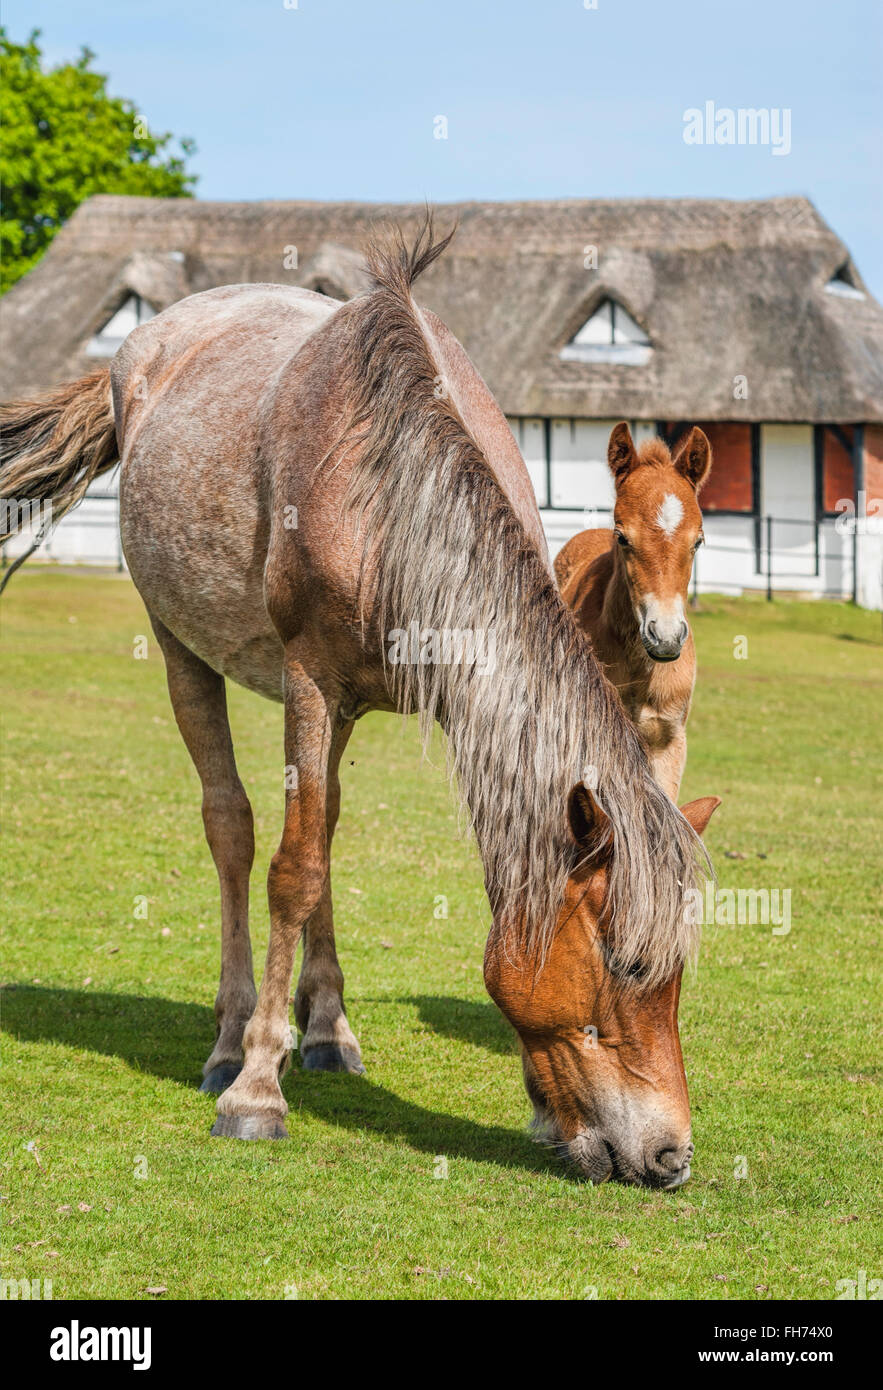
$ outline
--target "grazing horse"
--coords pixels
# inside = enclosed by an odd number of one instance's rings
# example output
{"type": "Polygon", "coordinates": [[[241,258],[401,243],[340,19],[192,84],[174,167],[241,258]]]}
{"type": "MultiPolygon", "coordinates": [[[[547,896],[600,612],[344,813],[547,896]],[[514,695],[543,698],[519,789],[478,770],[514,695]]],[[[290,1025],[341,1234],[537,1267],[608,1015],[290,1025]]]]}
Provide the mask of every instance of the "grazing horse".
{"type": "Polygon", "coordinates": [[[399,236],[369,253],[374,289],[344,305],[307,290],[270,284],[225,286],[177,303],[129,335],[110,367],[40,398],[7,406],[2,479],[6,495],[52,497],[56,514],[80,496],[88,480],[121,458],[120,517],[125,556],[164,654],[174,715],[202,782],[205,831],[220,879],[222,957],[215,1046],[205,1066],[203,1090],[219,1093],[214,1134],[245,1139],[286,1137],[280,1075],[292,1044],[287,1004],[297,944],[305,945],[295,1006],[304,1068],[363,1071],[359,1046],[347,1020],[332,917],[330,846],[339,807],[338,764],[356,720],[369,709],[417,711],[425,735],[437,719],[447,735],[451,771],[478,841],[493,915],[484,964],[488,990],[520,1035],[527,1088],[544,1131],[596,1182],[612,1175],[657,1187],[676,1187],[690,1175],[690,1114],[676,1021],[680,979],[698,930],[684,895],[702,869],[701,833],[717,801],[709,797],[679,811],[653,780],[642,746],[554,582],[530,481],[505,419],[465,353],[441,321],[412,300],[412,283],[444,248],[427,223],[409,249],[399,236]],[[236,767],[225,705],[225,677],[284,705],[284,827],[268,876],[270,938],[260,992],[255,991],[248,926],[248,885],[254,850],[252,812],[236,767]],[[494,661],[389,659],[387,643],[414,623],[423,638],[463,631],[492,638],[494,661]]]}
{"type": "Polygon", "coordinates": [[[702,540],[702,515],[696,498],[712,466],[708,437],[696,426],[673,456],[661,439],[649,440],[636,451],[627,423],[621,422],[611,432],[607,456],[616,487],[613,531],[602,527],[577,533],[559,552],[554,566],[562,596],[574,612],[608,678],[612,681],[647,750],[654,776],[674,801],[677,797],[686,759],[686,726],[695,680],[695,648],[685,614],[693,557],[702,540]]]}

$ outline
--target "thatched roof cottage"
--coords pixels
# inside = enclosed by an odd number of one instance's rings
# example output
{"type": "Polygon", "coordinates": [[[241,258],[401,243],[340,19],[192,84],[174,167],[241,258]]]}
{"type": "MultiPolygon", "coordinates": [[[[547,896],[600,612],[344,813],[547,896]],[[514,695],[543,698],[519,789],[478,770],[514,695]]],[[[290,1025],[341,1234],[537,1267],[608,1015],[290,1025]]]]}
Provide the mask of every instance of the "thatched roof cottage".
{"type": "MultiPolygon", "coordinates": [[[[715,466],[703,496],[708,546],[698,561],[701,587],[857,594],[866,603],[880,604],[879,543],[854,534],[867,499],[883,498],[883,310],[868,291],[846,247],[805,198],[780,198],[748,202],[682,199],[473,203],[437,207],[438,226],[460,223],[453,245],[420,282],[419,298],[441,315],[464,344],[509,418],[531,472],[552,550],[586,522],[586,510],[610,507],[611,489],[605,463],[607,434],[616,419],[630,419],[636,438],[657,431],[673,441],[690,424],[701,423],[714,444],[715,466]]],[[[422,206],[291,202],[229,203],[99,196],[81,206],[35,269],[6,296],[0,309],[1,389],[7,398],[86,372],[114,352],[130,328],[183,296],[226,283],[268,281],[303,285],[344,300],[365,288],[361,251],[374,227],[389,221],[416,228],[422,206]]],[[[64,521],[52,544],[56,556],[84,547],[87,512],[64,521]]]]}

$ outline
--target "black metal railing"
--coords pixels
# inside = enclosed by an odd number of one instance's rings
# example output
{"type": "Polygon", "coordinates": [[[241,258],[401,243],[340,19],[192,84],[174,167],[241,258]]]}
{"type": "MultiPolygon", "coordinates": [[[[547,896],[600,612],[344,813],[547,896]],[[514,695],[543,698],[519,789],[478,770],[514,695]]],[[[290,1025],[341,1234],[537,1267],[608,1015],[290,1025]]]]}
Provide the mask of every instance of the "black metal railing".
{"type": "MultiPolygon", "coordinates": [[[[847,589],[841,584],[813,588],[822,597],[842,597],[847,590],[856,600],[855,538],[853,531],[835,529],[836,517],[827,515],[804,519],[745,513],[720,514],[730,520],[742,520],[753,525],[753,541],[751,547],[729,544],[706,533],[704,545],[696,552],[691,579],[691,588],[694,596],[699,593],[700,568],[707,573],[707,557],[715,554],[740,556],[753,564],[753,583],[742,580],[727,580],[712,573],[707,582],[711,587],[718,583],[748,593],[763,593],[771,601],[776,590],[800,589],[802,580],[821,578],[823,561],[839,565],[850,574],[847,589]],[[805,542],[798,538],[790,544],[782,542],[782,528],[791,528],[786,534],[795,535],[795,528],[802,528],[806,535],[805,542]],[[810,564],[806,567],[794,567],[801,550],[810,564]],[[837,538],[840,547],[835,551],[829,549],[832,536],[837,538]],[[829,546],[825,546],[824,536],[828,538],[829,546]]],[[[586,525],[592,525],[595,518],[612,517],[613,509],[609,507],[574,508],[572,514],[582,514],[586,525]]],[[[706,528],[713,524],[716,513],[705,513],[706,528]]]]}
{"type": "MultiPolygon", "coordinates": [[[[726,513],[727,520],[740,519],[753,525],[753,543],[749,549],[707,536],[694,561],[691,584],[694,595],[699,593],[700,570],[706,570],[707,557],[714,554],[730,554],[753,560],[753,577],[760,582],[753,583],[714,577],[713,572],[707,583],[739,588],[741,592],[763,592],[770,601],[777,588],[789,588],[781,580],[794,580],[793,588],[799,588],[801,579],[820,579],[823,558],[849,568],[852,597],[856,599],[855,538],[849,530],[835,530],[835,517],[821,516],[811,520],[762,515],[726,513]],[[787,545],[781,543],[781,528],[803,528],[806,533],[806,544],[812,564],[810,569],[782,568],[793,562],[802,542],[787,545]],[[833,554],[823,546],[823,532],[829,537],[835,534],[842,545],[838,554],[833,554]]],[[[116,504],[105,516],[88,518],[85,525],[116,530],[116,569],[121,572],[125,567],[118,522],[118,494],[109,492],[89,492],[83,502],[112,502],[116,504]]],[[[612,517],[612,507],[541,509],[582,516],[584,525],[591,525],[596,518],[612,517]]],[[[817,590],[820,596],[842,597],[844,589],[842,584],[829,589],[825,586],[817,590]]],[[[95,563],[95,556],[82,555],[75,562],[85,564],[95,563]]],[[[4,570],[9,563],[4,545],[0,562],[4,570]]],[[[706,527],[713,523],[716,515],[712,512],[705,515],[706,527]]]]}

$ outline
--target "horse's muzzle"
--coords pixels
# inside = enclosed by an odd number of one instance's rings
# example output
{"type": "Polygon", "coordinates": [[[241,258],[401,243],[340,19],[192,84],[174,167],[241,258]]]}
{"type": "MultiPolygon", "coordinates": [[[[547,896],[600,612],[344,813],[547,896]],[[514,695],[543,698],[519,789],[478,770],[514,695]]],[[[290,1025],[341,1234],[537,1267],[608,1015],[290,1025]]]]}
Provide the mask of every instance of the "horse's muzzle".
{"type": "Polygon", "coordinates": [[[625,1147],[620,1148],[606,1139],[596,1131],[585,1130],[561,1148],[593,1184],[597,1185],[610,1179],[628,1184],[666,1190],[675,1190],[687,1182],[691,1175],[690,1165],[694,1151],[694,1143],[678,1144],[673,1141],[664,1147],[656,1145],[647,1153],[631,1158],[625,1147]]]}

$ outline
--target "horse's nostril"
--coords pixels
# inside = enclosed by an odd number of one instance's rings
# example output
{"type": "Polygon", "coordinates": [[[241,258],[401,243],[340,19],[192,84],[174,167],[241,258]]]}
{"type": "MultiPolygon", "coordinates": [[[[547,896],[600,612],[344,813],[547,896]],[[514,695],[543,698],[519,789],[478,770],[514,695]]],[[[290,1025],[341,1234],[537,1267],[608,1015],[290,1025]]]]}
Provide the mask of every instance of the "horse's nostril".
{"type": "Polygon", "coordinates": [[[689,632],[688,624],[684,621],[681,625],[680,634],[680,641],[682,645],[687,639],[689,632]]]}
{"type": "Polygon", "coordinates": [[[659,1172],[675,1174],[679,1173],[688,1167],[692,1159],[695,1145],[691,1142],[684,1145],[674,1145],[658,1149],[654,1157],[654,1165],[659,1172]]]}
{"type": "Polygon", "coordinates": [[[668,1145],[648,1150],[646,1162],[646,1183],[650,1186],[660,1187],[669,1191],[681,1186],[688,1181],[691,1175],[690,1165],[693,1153],[693,1144],[680,1142],[678,1136],[673,1134],[668,1145]]]}
{"type": "Polygon", "coordinates": [[[658,636],[656,624],[654,621],[650,621],[647,625],[646,632],[651,641],[655,642],[658,640],[658,636]]]}
{"type": "Polygon", "coordinates": [[[665,1148],[658,1151],[655,1156],[655,1162],[657,1167],[664,1170],[672,1172],[676,1172],[683,1166],[683,1162],[680,1150],[676,1148],[665,1148]]]}

